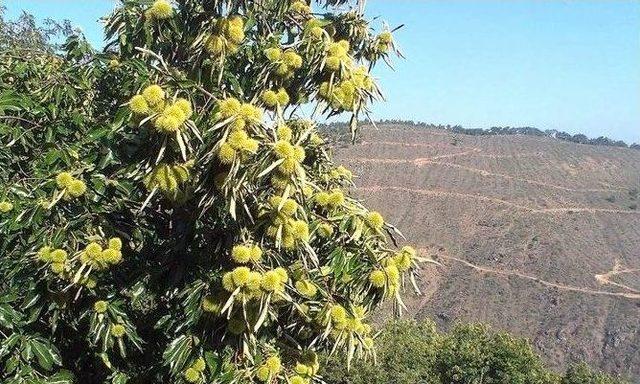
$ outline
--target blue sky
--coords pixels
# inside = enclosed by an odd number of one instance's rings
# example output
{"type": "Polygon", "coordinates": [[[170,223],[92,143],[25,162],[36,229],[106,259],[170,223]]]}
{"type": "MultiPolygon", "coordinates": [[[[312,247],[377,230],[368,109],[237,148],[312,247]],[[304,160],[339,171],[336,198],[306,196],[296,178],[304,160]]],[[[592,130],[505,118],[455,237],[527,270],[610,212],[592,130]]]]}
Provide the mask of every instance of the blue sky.
{"type": "MultiPolygon", "coordinates": [[[[635,0],[581,1],[521,0],[517,1],[405,0],[367,0],[368,16],[379,16],[393,27],[400,24],[406,25],[396,33],[396,40],[407,59],[395,61],[396,72],[380,67],[375,72],[385,92],[388,102],[374,105],[374,117],[379,118],[398,118],[437,123],[486,128],[497,125],[528,126],[586,134],[591,137],[603,135],[629,142],[640,142],[640,2],[635,0]]],[[[23,9],[43,18],[67,19],[81,28],[94,44],[101,45],[101,27],[96,20],[114,7],[113,0],[4,0],[8,17],[13,18],[23,9]]]]}

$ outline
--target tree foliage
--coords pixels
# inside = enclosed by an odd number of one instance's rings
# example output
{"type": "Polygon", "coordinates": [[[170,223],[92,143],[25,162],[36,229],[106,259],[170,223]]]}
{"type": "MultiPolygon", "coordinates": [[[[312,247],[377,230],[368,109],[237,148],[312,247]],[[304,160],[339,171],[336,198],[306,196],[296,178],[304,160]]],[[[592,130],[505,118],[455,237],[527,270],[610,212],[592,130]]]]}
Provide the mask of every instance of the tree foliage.
{"type": "Polygon", "coordinates": [[[399,235],[392,225],[348,195],[352,173],[332,162],[328,148],[312,120],[305,119],[299,107],[307,104],[323,115],[352,114],[352,127],[380,93],[369,72],[378,60],[388,60],[395,49],[389,29],[374,33],[359,4],[330,0],[311,5],[299,0],[184,0],[174,1],[125,0],[105,21],[108,43],[104,52],[94,52],[81,36],[71,35],[62,47],[31,47],[28,54],[15,54],[15,41],[2,46],[0,72],[0,273],[4,278],[0,285],[0,375],[3,383],[286,382],[300,384],[317,381],[317,351],[327,350],[344,355],[347,361],[373,354],[373,335],[366,319],[371,310],[388,297],[401,309],[401,288],[412,281],[421,260],[410,246],[397,250],[386,243],[399,235]]]}
{"type": "Polygon", "coordinates": [[[64,39],[71,36],[75,33],[69,21],[65,21],[59,22],[52,19],[46,19],[43,26],[38,25],[33,15],[24,12],[15,20],[8,20],[4,18],[5,7],[0,5],[0,49],[4,51],[10,51],[17,55],[25,51],[29,51],[33,52],[40,51],[53,52],[58,46],[55,40],[64,39]]]}
{"type": "Polygon", "coordinates": [[[344,358],[340,356],[327,357],[321,373],[328,384],[361,384],[370,383],[374,377],[376,383],[385,384],[389,383],[408,384],[420,383],[431,384],[470,384],[493,383],[552,384],[624,384],[623,380],[593,370],[583,363],[570,366],[563,376],[546,368],[540,358],[525,339],[517,338],[503,332],[494,332],[488,326],[480,324],[457,324],[448,332],[438,332],[433,322],[428,320],[418,323],[411,321],[399,321],[386,324],[377,340],[377,365],[371,360],[357,362],[351,371],[343,370],[344,358]]]}
{"type": "Polygon", "coordinates": [[[580,363],[571,365],[562,379],[560,384],[625,384],[622,380],[598,371],[594,370],[584,363],[580,363]]]}

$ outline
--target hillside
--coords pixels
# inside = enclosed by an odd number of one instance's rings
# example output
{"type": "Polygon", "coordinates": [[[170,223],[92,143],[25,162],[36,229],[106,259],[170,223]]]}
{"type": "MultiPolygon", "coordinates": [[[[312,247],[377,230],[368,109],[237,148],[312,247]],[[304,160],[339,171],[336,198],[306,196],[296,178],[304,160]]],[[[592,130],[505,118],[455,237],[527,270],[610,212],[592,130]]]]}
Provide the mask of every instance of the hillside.
{"type": "Polygon", "coordinates": [[[420,282],[424,296],[407,298],[408,315],[420,318],[431,317],[444,328],[456,321],[481,321],[530,339],[549,364],[559,369],[573,361],[584,360],[609,372],[621,373],[640,381],[640,211],[637,206],[640,183],[640,152],[632,149],[583,145],[549,138],[519,135],[501,136],[474,136],[455,134],[433,129],[386,124],[375,129],[367,126],[361,129],[359,144],[335,147],[336,157],[356,174],[357,194],[394,224],[425,254],[436,258],[442,265],[426,268],[420,282]]]}

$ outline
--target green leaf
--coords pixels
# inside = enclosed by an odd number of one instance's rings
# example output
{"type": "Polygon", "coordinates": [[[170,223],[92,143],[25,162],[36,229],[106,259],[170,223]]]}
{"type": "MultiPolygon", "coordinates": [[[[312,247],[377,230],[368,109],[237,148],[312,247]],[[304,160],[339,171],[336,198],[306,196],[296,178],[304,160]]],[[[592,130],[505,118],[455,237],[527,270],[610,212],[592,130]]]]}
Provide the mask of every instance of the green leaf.
{"type": "Polygon", "coordinates": [[[186,364],[187,360],[191,353],[193,344],[193,338],[190,336],[182,335],[172,341],[163,353],[164,364],[170,367],[171,374],[176,374],[180,372],[186,364]]]}
{"type": "Polygon", "coordinates": [[[217,354],[213,352],[209,351],[204,352],[204,357],[208,367],[213,376],[217,376],[220,370],[221,366],[221,357],[217,354]]]}
{"type": "Polygon", "coordinates": [[[14,325],[20,322],[23,318],[23,314],[15,310],[7,304],[2,304],[0,307],[0,326],[5,327],[3,328],[13,329],[14,325]]]}
{"type": "Polygon", "coordinates": [[[124,384],[128,383],[130,378],[125,374],[121,372],[117,372],[113,377],[111,381],[112,384],[124,384]]]}
{"type": "Polygon", "coordinates": [[[35,356],[39,365],[44,369],[48,371],[52,370],[54,365],[61,365],[61,360],[60,356],[58,352],[53,345],[44,342],[37,339],[31,339],[29,342],[32,348],[34,356],[35,356]]]}
{"type": "Polygon", "coordinates": [[[46,383],[49,384],[73,384],[74,382],[74,377],[72,373],[68,371],[62,371],[53,375],[49,378],[47,379],[46,383]]]}

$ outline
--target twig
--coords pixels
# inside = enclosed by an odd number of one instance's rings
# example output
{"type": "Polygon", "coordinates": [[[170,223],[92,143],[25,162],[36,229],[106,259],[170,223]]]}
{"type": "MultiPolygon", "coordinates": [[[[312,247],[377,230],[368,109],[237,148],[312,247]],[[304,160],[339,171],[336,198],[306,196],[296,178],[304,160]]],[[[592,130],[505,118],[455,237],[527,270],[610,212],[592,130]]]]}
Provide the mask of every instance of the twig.
{"type": "Polygon", "coordinates": [[[37,127],[41,127],[42,126],[33,121],[20,117],[16,116],[0,115],[0,119],[5,119],[16,120],[28,123],[32,125],[37,127]]]}

